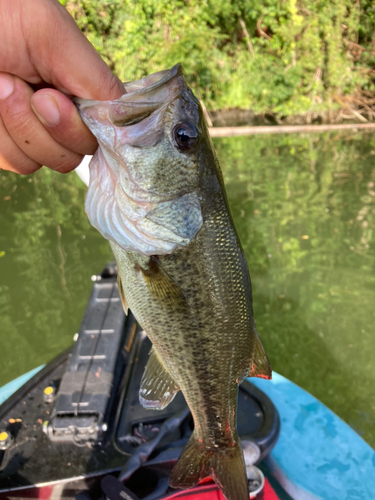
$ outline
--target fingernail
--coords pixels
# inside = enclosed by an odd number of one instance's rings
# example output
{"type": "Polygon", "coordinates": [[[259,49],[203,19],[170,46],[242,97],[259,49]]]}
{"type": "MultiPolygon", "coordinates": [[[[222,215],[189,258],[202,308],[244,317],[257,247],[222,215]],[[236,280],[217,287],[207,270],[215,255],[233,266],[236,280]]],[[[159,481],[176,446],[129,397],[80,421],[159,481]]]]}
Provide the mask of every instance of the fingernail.
{"type": "Polygon", "coordinates": [[[34,111],[40,120],[48,125],[55,125],[59,122],[60,118],[60,111],[56,102],[50,95],[44,94],[37,94],[32,97],[32,102],[31,104],[34,111]]]}
{"type": "Polygon", "coordinates": [[[6,99],[7,98],[13,93],[14,87],[14,80],[12,76],[7,74],[2,73],[1,75],[0,73],[0,100],[6,99]]]}

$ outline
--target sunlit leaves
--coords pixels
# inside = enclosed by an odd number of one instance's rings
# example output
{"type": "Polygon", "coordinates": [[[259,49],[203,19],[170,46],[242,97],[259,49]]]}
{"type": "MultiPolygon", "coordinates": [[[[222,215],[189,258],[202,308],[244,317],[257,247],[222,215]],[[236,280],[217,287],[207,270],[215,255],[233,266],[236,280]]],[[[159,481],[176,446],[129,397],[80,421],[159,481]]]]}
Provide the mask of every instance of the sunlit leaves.
{"type": "Polygon", "coordinates": [[[83,31],[114,71],[125,81],[130,81],[181,62],[184,66],[188,81],[210,109],[233,108],[250,108],[257,113],[274,112],[283,115],[306,113],[320,114],[329,108],[334,109],[338,107],[334,96],[355,92],[359,88],[375,90],[374,74],[371,70],[375,63],[373,44],[375,15],[374,4],[369,0],[362,1],[360,5],[354,0],[304,0],[300,2],[293,0],[232,0],[201,1],[197,0],[61,0],[71,13],[83,31]],[[250,54],[241,22],[245,25],[254,51],[250,54]],[[353,55],[351,42],[363,45],[358,57],[353,55]]]}

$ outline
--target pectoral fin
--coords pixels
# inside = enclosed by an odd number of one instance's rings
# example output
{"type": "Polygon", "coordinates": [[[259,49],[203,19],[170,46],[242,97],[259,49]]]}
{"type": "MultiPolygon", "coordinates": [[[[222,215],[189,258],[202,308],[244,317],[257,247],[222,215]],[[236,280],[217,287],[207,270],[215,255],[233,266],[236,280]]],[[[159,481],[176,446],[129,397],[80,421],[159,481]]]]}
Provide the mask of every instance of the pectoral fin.
{"type": "Polygon", "coordinates": [[[129,309],[127,301],[125,297],[122,285],[122,281],[121,280],[120,275],[118,275],[117,278],[119,293],[122,304],[124,310],[126,315],[128,315],[128,309],[129,309]]]}
{"type": "Polygon", "coordinates": [[[162,410],[172,401],[179,390],[178,386],[165,367],[153,347],[150,352],[150,356],[143,375],[139,395],[140,401],[143,407],[162,410]]]}
{"type": "Polygon", "coordinates": [[[267,357],[263,346],[257,333],[255,329],[254,330],[255,336],[252,349],[250,361],[251,362],[248,377],[258,377],[268,379],[272,379],[272,371],[267,357]]]}
{"type": "Polygon", "coordinates": [[[157,257],[151,257],[149,263],[148,269],[139,268],[143,275],[151,295],[152,296],[165,306],[175,308],[187,308],[188,306],[184,293],[176,282],[163,269],[157,257]]]}

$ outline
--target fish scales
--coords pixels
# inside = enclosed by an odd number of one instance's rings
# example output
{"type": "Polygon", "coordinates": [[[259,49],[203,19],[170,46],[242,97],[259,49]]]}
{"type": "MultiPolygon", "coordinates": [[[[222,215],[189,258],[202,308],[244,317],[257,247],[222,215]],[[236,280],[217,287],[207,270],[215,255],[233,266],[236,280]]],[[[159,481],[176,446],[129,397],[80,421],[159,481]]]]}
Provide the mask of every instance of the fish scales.
{"type": "Polygon", "coordinates": [[[118,265],[119,284],[125,308],[130,307],[136,318],[154,345],[141,383],[140,400],[145,407],[163,409],[181,389],[194,419],[194,432],[171,473],[170,484],[175,487],[191,487],[207,476],[211,476],[218,484],[227,500],[244,500],[249,498],[243,456],[236,428],[236,416],[238,385],[247,375],[271,378],[270,367],[257,333],[253,317],[251,283],[245,258],[229,210],[219,165],[199,103],[183,79],[181,65],[124,86],[129,91],[120,100],[106,103],[77,100],[81,116],[97,137],[100,148],[92,167],[86,210],[90,219],[104,236],[109,239],[118,265]],[[122,207],[128,196],[137,208],[122,207]],[[110,215],[119,213],[115,221],[110,215]],[[147,101],[151,108],[147,116],[147,101]],[[100,176],[106,182],[96,182],[100,176]],[[108,135],[109,123],[113,128],[108,135]]]}
{"type": "Polygon", "coordinates": [[[206,224],[186,250],[181,250],[160,259],[160,265],[184,292],[189,307],[171,311],[156,299],[145,302],[144,295],[148,293],[148,288],[141,272],[137,270],[137,265],[147,270],[148,264],[147,259],[140,259],[138,254],[125,254],[113,245],[116,258],[118,263],[125,296],[129,304],[137,304],[136,310],[137,318],[172,373],[191,408],[204,408],[195,418],[203,425],[202,418],[207,420],[203,434],[215,435],[211,439],[214,445],[221,432],[217,424],[225,421],[232,408],[228,406],[228,399],[222,396],[228,389],[228,378],[232,379],[236,394],[237,381],[244,377],[249,367],[249,352],[251,352],[251,339],[247,333],[252,326],[244,298],[245,287],[243,282],[235,276],[241,265],[242,257],[228,219],[220,206],[213,208],[211,217],[206,213],[206,224]],[[233,305],[231,314],[225,306],[225,301],[233,305]],[[219,344],[221,349],[213,359],[212,352],[216,349],[219,344]],[[236,337],[228,335],[228,330],[236,330],[236,337]],[[215,415],[215,419],[207,418],[204,412],[215,415]],[[207,401],[212,401],[211,405],[207,405],[207,401]],[[217,220],[220,216],[221,223],[217,220]]]}

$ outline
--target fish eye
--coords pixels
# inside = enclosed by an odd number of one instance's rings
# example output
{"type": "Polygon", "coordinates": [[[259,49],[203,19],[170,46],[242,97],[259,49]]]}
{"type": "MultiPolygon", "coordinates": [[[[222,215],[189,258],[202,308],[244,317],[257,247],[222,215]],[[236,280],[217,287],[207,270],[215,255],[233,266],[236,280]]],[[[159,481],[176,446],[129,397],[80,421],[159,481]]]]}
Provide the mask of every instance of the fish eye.
{"type": "Polygon", "coordinates": [[[188,123],[182,123],[178,124],[174,127],[173,134],[174,141],[178,148],[182,150],[189,150],[193,148],[198,140],[198,131],[196,127],[192,124],[187,122],[188,123]]]}

